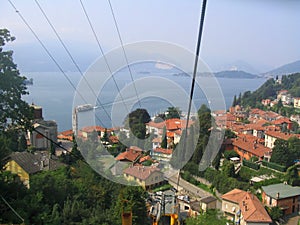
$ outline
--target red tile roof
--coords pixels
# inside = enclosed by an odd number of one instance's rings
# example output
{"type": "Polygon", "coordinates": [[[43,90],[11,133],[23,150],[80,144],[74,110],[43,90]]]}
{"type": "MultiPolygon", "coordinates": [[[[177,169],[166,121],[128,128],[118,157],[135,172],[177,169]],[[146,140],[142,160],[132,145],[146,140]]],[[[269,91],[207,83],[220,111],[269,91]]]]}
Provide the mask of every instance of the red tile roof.
{"type": "Polygon", "coordinates": [[[251,193],[243,191],[244,190],[235,189],[227,193],[222,196],[222,199],[239,204],[239,206],[241,210],[241,214],[242,214],[245,221],[249,223],[251,222],[254,223],[270,223],[273,221],[272,220],[268,214],[264,207],[257,197],[251,193]]]}
{"type": "Polygon", "coordinates": [[[149,166],[151,167],[141,166],[133,166],[129,167],[124,170],[124,174],[132,176],[137,178],[141,180],[146,180],[149,176],[155,172],[160,172],[160,171],[157,167],[149,166]]]}
{"type": "Polygon", "coordinates": [[[172,149],[157,148],[153,150],[155,153],[159,153],[164,154],[171,155],[173,151],[172,149]]]}
{"type": "Polygon", "coordinates": [[[80,130],[83,132],[90,133],[94,131],[100,132],[98,131],[104,132],[106,128],[104,128],[100,126],[86,126],[88,127],[84,127],[80,130]]]}
{"type": "Polygon", "coordinates": [[[266,135],[274,137],[278,139],[287,140],[292,137],[295,137],[300,138],[300,135],[294,134],[284,133],[279,131],[271,130],[267,130],[265,133],[266,135]]]}
{"type": "Polygon", "coordinates": [[[132,146],[124,152],[120,153],[115,159],[119,161],[128,161],[133,162],[139,157],[142,155],[142,149],[139,148],[135,146],[132,146]]]}
{"type": "Polygon", "coordinates": [[[264,155],[265,154],[271,151],[271,149],[267,147],[262,144],[260,144],[261,140],[258,138],[251,135],[240,135],[240,136],[233,140],[233,146],[235,146],[258,157],[263,157],[264,155]]]}

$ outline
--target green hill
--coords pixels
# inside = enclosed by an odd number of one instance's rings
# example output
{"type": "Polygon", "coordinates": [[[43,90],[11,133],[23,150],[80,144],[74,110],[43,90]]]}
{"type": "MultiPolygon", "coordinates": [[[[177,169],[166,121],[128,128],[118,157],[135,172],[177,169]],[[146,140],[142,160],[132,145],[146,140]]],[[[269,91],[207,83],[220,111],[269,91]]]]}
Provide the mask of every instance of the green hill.
{"type": "Polygon", "coordinates": [[[255,91],[253,92],[248,91],[243,94],[238,102],[242,104],[243,106],[258,107],[261,105],[261,101],[266,98],[275,99],[279,90],[288,90],[290,94],[294,97],[300,97],[300,73],[294,73],[296,74],[287,75],[283,75],[281,81],[281,83],[276,81],[272,78],[268,80],[260,87],[255,91]]]}

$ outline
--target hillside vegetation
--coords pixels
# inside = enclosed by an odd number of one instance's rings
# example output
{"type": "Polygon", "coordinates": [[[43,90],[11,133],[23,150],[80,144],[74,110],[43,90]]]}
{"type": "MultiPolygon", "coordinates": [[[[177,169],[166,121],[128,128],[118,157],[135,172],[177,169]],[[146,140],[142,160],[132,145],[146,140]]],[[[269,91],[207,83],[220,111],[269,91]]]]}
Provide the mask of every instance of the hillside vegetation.
{"type": "Polygon", "coordinates": [[[257,107],[261,106],[260,105],[261,100],[268,98],[273,99],[275,99],[279,90],[288,90],[290,94],[294,97],[300,97],[300,73],[294,73],[296,74],[287,75],[283,75],[281,81],[281,83],[276,81],[272,78],[268,80],[260,87],[255,91],[254,92],[248,91],[244,93],[241,97],[241,101],[239,102],[244,106],[257,107]]]}

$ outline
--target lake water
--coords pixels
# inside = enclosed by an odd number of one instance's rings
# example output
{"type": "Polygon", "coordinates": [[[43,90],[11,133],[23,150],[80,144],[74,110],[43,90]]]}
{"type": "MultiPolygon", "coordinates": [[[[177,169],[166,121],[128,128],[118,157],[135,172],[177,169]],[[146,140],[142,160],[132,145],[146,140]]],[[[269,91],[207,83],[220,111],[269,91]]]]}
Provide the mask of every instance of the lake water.
{"type": "MultiPolygon", "coordinates": [[[[33,78],[34,84],[28,87],[29,94],[23,98],[30,103],[34,103],[43,107],[43,115],[45,120],[55,120],[58,124],[58,130],[61,131],[72,128],[72,113],[73,101],[75,94],[74,88],[70,84],[63,74],[58,72],[47,72],[37,73],[36,72],[23,74],[29,78],[33,78]]],[[[234,96],[249,90],[252,91],[256,89],[265,82],[265,79],[238,79],[218,78],[217,80],[221,88],[227,108],[231,106],[234,96]]],[[[149,90],[155,90],[161,85],[159,81],[154,85],[149,83],[152,89],[144,90],[149,92],[142,95],[141,106],[147,109],[151,115],[166,110],[168,106],[173,105],[165,99],[158,97],[163,93],[177,93],[176,87],[165,88],[161,87],[155,94],[151,94],[149,90]]],[[[123,71],[121,71],[115,77],[115,81],[112,79],[108,80],[101,90],[95,92],[99,94],[99,102],[104,105],[109,113],[111,109],[111,102],[115,102],[118,91],[114,82],[116,81],[120,90],[126,88],[131,81],[131,77],[123,71]]],[[[186,76],[176,76],[172,73],[164,73],[163,77],[172,81],[179,85],[189,93],[189,89],[191,85],[191,78],[186,76]]],[[[97,118],[99,125],[111,126],[109,119],[105,114],[103,107],[99,106],[96,110],[97,118]]],[[[196,107],[208,102],[205,96],[198,86],[196,87],[194,97],[196,107]]],[[[76,87],[82,78],[80,73],[67,73],[68,77],[76,87]]],[[[145,81],[147,86],[148,80],[144,78],[151,78],[152,73],[134,73],[134,80],[142,78],[141,82],[145,81]]],[[[131,96],[124,95],[126,99],[134,96],[136,92],[132,91],[131,96]]],[[[184,104],[189,101],[184,97],[184,104]]],[[[133,108],[140,107],[136,103],[133,108]]],[[[90,115],[86,113],[86,117],[94,117],[90,115]]],[[[155,75],[163,76],[157,73],[155,75]]],[[[140,88],[140,85],[135,88],[140,88]]],[[[133,101],[137,100],[134,98],[133,101]]]]}

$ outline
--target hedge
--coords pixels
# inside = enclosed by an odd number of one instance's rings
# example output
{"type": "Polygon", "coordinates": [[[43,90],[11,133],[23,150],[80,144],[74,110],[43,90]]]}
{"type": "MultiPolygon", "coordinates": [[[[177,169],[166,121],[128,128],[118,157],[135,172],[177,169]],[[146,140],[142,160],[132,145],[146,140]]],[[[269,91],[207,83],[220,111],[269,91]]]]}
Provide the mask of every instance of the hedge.
{"type": "Polygon", "coordinates": [[[285,172],[286,171],[286,167],[278,164],[276,163],[264,161],[262,161],[262,165],[270,168],[281,172],[285,172]]]}
{"type": "Polygon", "coordinates": [[[243,165],[253,169],[255,170],[259,170],[260,169],[260,165],[252,162],[250,161],[246,161],[248,160],[243,159],[243,165]]]}

